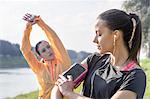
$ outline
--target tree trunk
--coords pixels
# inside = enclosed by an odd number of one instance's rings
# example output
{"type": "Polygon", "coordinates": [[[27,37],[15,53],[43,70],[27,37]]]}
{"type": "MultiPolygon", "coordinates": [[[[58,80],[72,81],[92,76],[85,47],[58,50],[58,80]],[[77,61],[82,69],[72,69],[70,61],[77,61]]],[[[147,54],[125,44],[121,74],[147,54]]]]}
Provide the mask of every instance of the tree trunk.
{"type": "Polygon", "coordinates": [[[148,44],[148,52],[147,55],[149,59],[150,57],[150,41],[148,44]]]}

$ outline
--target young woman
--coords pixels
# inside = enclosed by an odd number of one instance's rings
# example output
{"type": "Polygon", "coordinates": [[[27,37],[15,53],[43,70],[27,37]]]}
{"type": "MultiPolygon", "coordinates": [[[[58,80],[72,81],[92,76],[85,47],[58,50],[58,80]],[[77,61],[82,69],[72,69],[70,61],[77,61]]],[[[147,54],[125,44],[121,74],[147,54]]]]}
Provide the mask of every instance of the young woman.
{"type": "MultiPolygon", "coordinates": [[[[58,77],[58,75],[68,68],[71,64],[71,62],[70,58],[61,41],[53,30],[38,16],[36,16],[33,21],[33,22],[28,22],[26,26],[22,40],[22,43],[21,50],[24,56],[30,67],[36,75],[36,76],[41,87],[40,91],[39,92],[39,98],[42,99],[49,99],[50,97],[51,90],[58,77]],[[35,51],[36,51],[38,55],[42,58],[42,61],[38,61],[31,50],[30,38],[30,34],[32,29],[32,25],[34,21],[35,24],[36,22],[38,26],[42,28],[48,38],[49,42],[45,41],[41,41],[38,43],[37,43],[35,51]]],[[[28,14],[25,16],[26,20],[27,20],[32,17],[30,16],[32,15],[28,14]]]]}
{"type": "Polygon", "coordinates": [[[88,68],[88,71],[84,80],[83,88],[82,93],[84,93],[80,95],[78,94],[73,92],[74,85],[72,79],[70,78],[66,78],[61,75],[60,75],[58,80],[57,81],[57,86],[54,87],[52,91],[53,97],[53,99],[61,99],[61,96],[68,96],[69,99],[92,99],[90,98],[99,99],[141,99],[143,98],[146,86],[146,76],[144,72],[141,68],[139,64],[138,57],[141,45],[141,32],[141,22],[138,16],[134,14],[127,14],[126,12],[119,10],[115,9],[111,9],[111,10],[106,11],[101,14],[98,16],[96,21],[95,28],[96,35],[94,41],[94,43],[96,43],[99,50],[99,53],[95,53],[89,56],[84,64],[87,64],[88,68]]]}

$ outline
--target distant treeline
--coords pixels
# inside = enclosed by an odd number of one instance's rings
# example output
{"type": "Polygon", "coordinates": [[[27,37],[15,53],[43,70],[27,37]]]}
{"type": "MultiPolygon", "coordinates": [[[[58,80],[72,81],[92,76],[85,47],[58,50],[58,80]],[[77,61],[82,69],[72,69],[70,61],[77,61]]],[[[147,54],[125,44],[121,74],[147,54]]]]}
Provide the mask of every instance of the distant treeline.
{"type": "MultiPolygon", "coordinates": [[[[24,67],[28,67],[28,65],[23,56],[20,50],[20,45],[18,44],[14,44],[8,41],[2,40],[0,40],[0,68],[13,68],[24,67]]],[[[90,53],[83,51],[77,52],[73,50],[67,50],[72,60],[72,64],[74,62],[80,62],[87,57],[90,53]]]]}
{"type": "Polygon", "coordinates": [[[11,57],[18,56],[22,56],[21,51],[18,49],[20,49],[20,45],[18,44],[13,44],[9,42],[4,40],[0,40],[0,56],[13,56],[11,57]]]}

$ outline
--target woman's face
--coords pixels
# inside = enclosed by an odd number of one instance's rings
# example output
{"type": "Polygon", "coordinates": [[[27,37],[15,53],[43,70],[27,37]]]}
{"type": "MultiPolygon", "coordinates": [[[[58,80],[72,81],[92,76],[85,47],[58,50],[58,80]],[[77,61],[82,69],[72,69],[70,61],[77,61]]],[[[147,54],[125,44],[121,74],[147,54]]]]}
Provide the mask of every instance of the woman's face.
{"type": "Polygon", "coordinates": [[[39,44],[38,50],[40,54],[40,56],[46,60],[50,60],[54,59],[54,54],[52,49],[48,42],[45,41],[41,41],[43,42],[39,44]]]}
{"type": "Polygon", "coordinates": [[[96,43],[99,50],[101,54],[103,54],[107,52],[111,52],[112,54],[113,50],[113,46],[114,38],[114,34],[112,33],[113,31],[109,29],[105,21],[101,20],[102,19],[98,19],[96,20],[95,29],[96,35],[93,42],[96,43]]]}

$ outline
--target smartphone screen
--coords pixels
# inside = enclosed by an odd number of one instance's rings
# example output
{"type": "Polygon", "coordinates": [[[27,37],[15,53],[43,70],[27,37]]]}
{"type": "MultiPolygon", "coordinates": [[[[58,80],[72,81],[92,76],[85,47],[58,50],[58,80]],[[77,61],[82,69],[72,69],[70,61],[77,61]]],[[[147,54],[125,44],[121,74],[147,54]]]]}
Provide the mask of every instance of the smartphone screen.
{"type": "Polygon", "coordinates": [[[67,75],[71,75],[73,77],[73,81],[77,78],[83,73],[87,70],[81,65],[76,63],[77,64],[73,64],[73,66],[64,73],[63,76],[65,76],[67,79],[67,75]]]}

